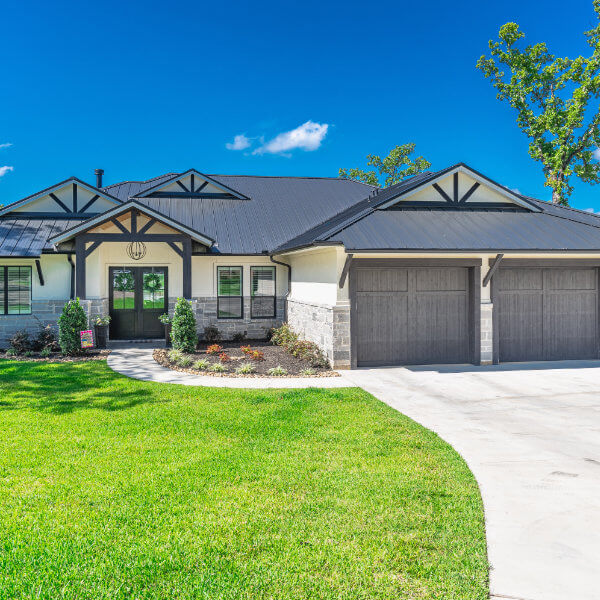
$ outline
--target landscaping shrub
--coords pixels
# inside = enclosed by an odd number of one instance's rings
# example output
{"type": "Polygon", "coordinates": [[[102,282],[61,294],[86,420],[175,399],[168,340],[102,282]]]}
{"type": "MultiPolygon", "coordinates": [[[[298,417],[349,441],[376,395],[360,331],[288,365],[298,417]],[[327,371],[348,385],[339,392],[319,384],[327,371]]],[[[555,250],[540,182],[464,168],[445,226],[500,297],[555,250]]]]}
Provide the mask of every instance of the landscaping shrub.
{"type": "Polygon", "coordinates": [[[70,355],[82,354],[80,331],[87,329],[87,317],[84,310],[79,301],[79,298],[67,302],[64,306],[61,315],[58,320],[59,328],[59,345],[63,354],[70,355]]]}
{"type": "Polygon", "coordinates": [[[302,340],[297,335],[286,322],[280,327],[272,330],[271,341],[273,344],[281,346],[287,351],[295,357],[308,361],[312,367],[325,368],[329,367],[329,362],[320,348],[313,342],[302,340]]]}
{"type": "Polygon", "coordinates": [[[287,375],[287,370],[281,366],[279,365],[276,367],[272,368],[268,370],[268,375],[273,376],[283,376],[287,375]]]}
{"type": "Polygon", "coordinates": [[[237,342],[241,342],[245,340],[247,336],[247,332],[245,331],[243,332],[238,332],[234,333],[232,337],[232,341],[237,342]]]}
{"type": "Polygon", "coordinates": [[[216,326],[212,325],[204,328],[204,339],[209,343],[213,343],[221,341],[221,334],[219,330],[216,326]]]}
{"type": "Polygon", "coordinates": [[[43,358],[48,358],[51,356],[52,352],[51,348],[49,346],[45,346],[40,352],[40,356],[43,358]]]}
{"type": "Polygon", "coordinates": [[[249,355],[251,359],[256,361],[260,361],[264,360],[264,353],[261,351],[257,350],[253,350],[249,355]]]}
{"type": "Polygon", "coordinates": [[[174,363],[178,363],[181,359],[183,356],[183,352],[180,350],[174,349],[172,349],[168,351],[167,356],[170,362],[174,363]]]}
{"type": "Polygon", "coordinates": [[[45,327],[41,327],[35,339],[32,344],[33,349],[39,351],[49,348],[51,352],[55,352],[60,349],[56,333],[54,329],[51,325],[46,325],[45,327]]]}
{"type": "Polygon", "coordinates": [[[201,371],[206,370],[208,369],[211,363],[208,359],[203,358],[198,360],[193,364],[193,368],[201,371]]]}
{"type": "Polygon", "coordinates": [[[219,358],[222,363],[230,362],[231,360],[230,356],[225,352],[223,352],[219,354],[219,358]]]}
{"type": "Polygon", "coordinates": [[[249,356],[253,351],[251,347],[249,346],[241,346],[240,349],[244,355],[249,356]]]}
{"type": "Polygon", "coordinates": [[[239,367],[236,369],[236,373],[239,374],[249,374],[254,373],[256,369],[254,365],[252,363],[244,362],[246,363],[241,363],[239,367]]]}
{"type": "Polygon", "coordinates": [[[206,352],[210,355],[214,355],[222,353],[223,347],[217,344],[213,344],[208,347],[206,352]]]}
{"type": "Polygon", "coordinates": [[[314,369],[310,368],[306,368],[306,369],[301,370],[300,373],[303,376],[311,376],[315,375],[315,373],[314,369]]]}
{"type": "Polygon", "coordinates": [[[179,359],[177,364],[182,367],[189,367],[193,362],[193,358],[189,356],[185,355],[184,355],[179,359]]]}
{"type": "Polygon", "coordinates": [[[9,340],[10,347],[14,352],[16,354],[21,354],[31,349],[32,347],[32,343],[30,339],[29,333],[24,330],[16,332],[9,340]]]}
{"type": "Polygon", "coordinates": [[[196,320],[190,302],[182,298],[178,298],[175,307],[172,319],[171,340],[173,348],[181,350],[185,352],[194,352],[196,347],[198,338],[196,328],[196,320]]]}
{"type": "Polygon", "coordinates": [[[227,371],[226,367],[223,364],[219,363],[213,363],[215,364],[211,364],[208,368],[209,371],[214,372],[222,373],[227,371]]]}

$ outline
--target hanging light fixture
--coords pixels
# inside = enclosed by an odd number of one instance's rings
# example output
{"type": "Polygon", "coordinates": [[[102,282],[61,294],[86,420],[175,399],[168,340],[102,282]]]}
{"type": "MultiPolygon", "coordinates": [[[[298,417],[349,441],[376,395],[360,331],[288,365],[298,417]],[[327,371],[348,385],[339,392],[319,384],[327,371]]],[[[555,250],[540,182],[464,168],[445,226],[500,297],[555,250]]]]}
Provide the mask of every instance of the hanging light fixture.
{"type": "Polygon", "coordinates": [[[130,242],[127,247],[126,251],[128,256],[133,260],[139,260],[143,258],[146,254],[146,245],[142,242],[136,241],[134,242],[130,242]]]}

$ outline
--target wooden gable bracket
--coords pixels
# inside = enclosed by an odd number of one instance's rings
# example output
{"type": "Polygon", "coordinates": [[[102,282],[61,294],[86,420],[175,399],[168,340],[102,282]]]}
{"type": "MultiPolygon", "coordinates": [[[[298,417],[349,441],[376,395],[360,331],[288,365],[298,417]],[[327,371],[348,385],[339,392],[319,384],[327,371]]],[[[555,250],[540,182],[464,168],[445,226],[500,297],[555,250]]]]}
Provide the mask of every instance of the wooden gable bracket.
{"type": "Polygon", "coordinates": [[[79,215],[84,213],[100,198],[100,194],[95,194],[84,206],[80,207],[78,205],[78,197],[77,184],[72,182],[72,207],[71,209],[52,192],[47,195],[59,206],[61,207],[64,212],[70,215],[79,215]]]}
{"type": "Polygon", "coordinates": [[[494,262],[490,266],[483,280],[482,284],[483,288],[487,286],[495,272],[498,268],[504,256],[504,253],[500,253],[495,257],[494,262]]]}
{"type": "Polygon", "coordinates": [[[456,204],[465,204],[467,201],[480,185],[479,182],[475,182],[463,196],[459,198],[458,181],[458,171],[453,176],[453,196],[452,198],[436,183],[433,184],[433,188],[442,196],[447,203],[456,204]]]}
{"type": "Polygon", "coordinates": [[[346,256],[346,260],[343,267],[339,282],[339,289],[343,288],[353,259],[353,254],[349,254],[346,256]]]}
{"type": "Polygon", "coordinates": [[[37,272],[40,285],[43,286],[45,285],[45,281],[42,270],[41,264],[39,259],[36,259],[35,262],[37,272]]]}

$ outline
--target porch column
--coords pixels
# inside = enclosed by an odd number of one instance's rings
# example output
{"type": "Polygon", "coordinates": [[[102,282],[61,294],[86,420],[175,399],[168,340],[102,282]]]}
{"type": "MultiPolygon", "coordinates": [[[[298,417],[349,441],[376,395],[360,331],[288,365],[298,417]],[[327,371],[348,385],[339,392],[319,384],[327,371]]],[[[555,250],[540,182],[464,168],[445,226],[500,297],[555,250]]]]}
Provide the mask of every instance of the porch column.
{"type": "Polygon", "coordinates": [[[86,261],[85,242],[83,238],[80,236],[75,239],[76,269],[76,297],[82,299],[86,299],[86,261]]]}
{"type": "Polygon", "coordinates": [[[191,265],[192,245],[191,238],[185,238],[182,242],[182,248],[183,252],[182,257],[183,279],[183,297],[186,299],[191,300],[192,296],[192,270],[191,265]]]}

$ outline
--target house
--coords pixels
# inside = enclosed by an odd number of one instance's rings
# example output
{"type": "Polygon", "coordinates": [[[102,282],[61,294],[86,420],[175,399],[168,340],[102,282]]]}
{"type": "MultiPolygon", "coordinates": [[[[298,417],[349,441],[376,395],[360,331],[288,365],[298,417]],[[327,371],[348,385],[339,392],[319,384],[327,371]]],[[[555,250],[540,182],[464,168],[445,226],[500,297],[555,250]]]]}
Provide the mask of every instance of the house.
{"type": "Polygon", "coordinates": [[[336,367],[403,364],[462,363],[599,358],[599,316],[600,218],[590,213],[557,206],[513,192],[462,163],[436,172],[425,172],[383,189],[344,179],[210,175],[192,169],[147,180],[102,185],[103,170],[96,170],[96,186],[73,177],[0,209],[0,347],[18,329],[36,330],[40,324],[55,323],[66,300],[79,296],[89,316],[111,314],[111,339],[159,338],[163,330],[158,318],[181,296],[191,300],[200,330],[214,324],[227,336],[243,331],[251,338],[263,337],[269,328],[287,320],[302,336],[319,344],[336,367]]]}

